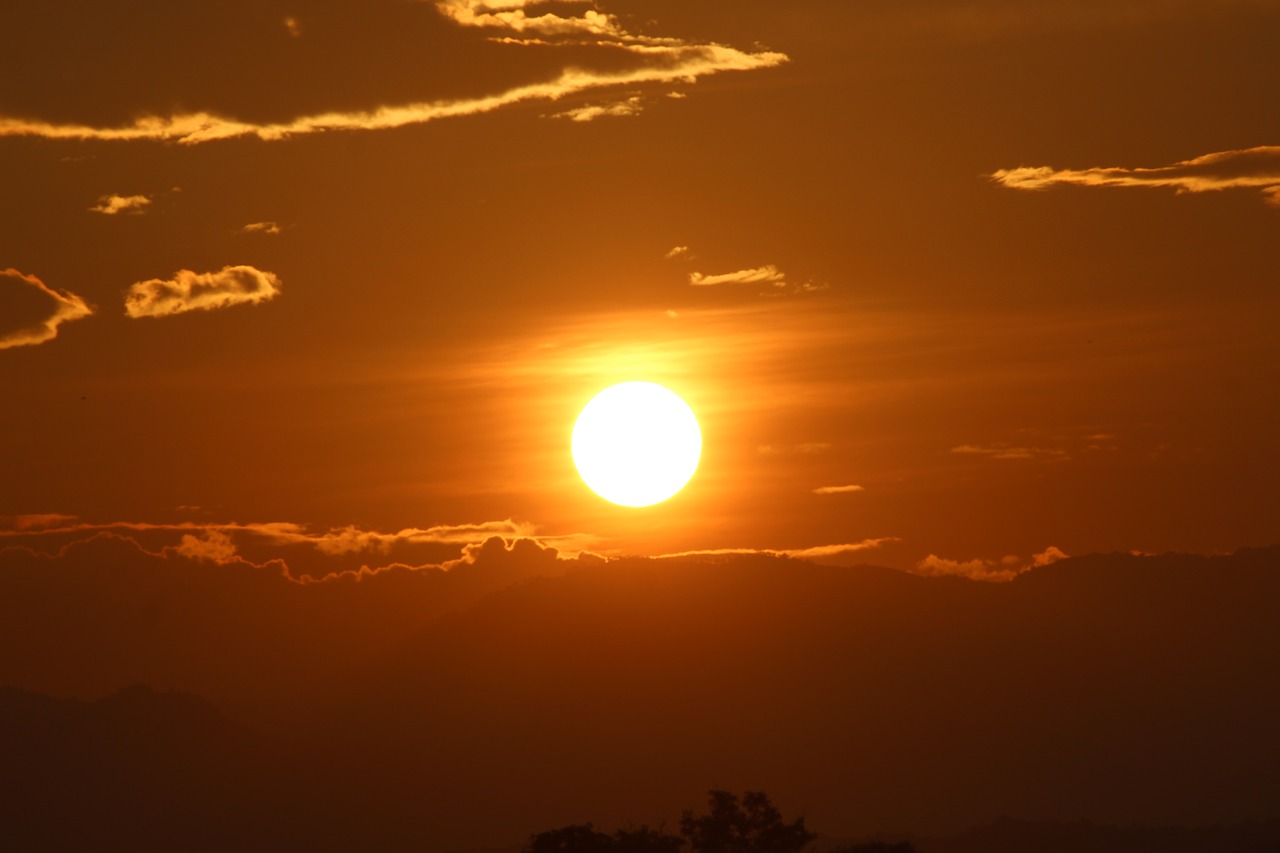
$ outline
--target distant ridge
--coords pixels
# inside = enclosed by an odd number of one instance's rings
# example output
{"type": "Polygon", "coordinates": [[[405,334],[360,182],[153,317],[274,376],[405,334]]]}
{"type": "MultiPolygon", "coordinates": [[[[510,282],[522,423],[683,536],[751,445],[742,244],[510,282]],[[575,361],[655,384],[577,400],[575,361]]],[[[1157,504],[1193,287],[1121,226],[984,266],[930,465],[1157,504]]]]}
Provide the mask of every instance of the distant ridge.
{"type": "MultiPolygon", "coordinates": [[[[242,727],[196,696],[135,685],[91,703],[0,687],[0,817],[17,850],[100,849],[104,840],[135,850],[296,849],[513,849],[532,832],[591,820],[603,828],[674,820],[711,787],[765,791],[829,837],[913,836],[922,853],[1155,853],[1273,853],[1280,798],[1279,685],[1280,547],[1218,557],[1101,555],[1065,559],[1002,584],[917,576],[881,568],[824,566],[764,555],[670,560],[627,559],[583,567],[559,577],[530,577],[455,610],[423,618],[417,631],[390,651],[342,668],[309,703],[295,705],[291,727],[269,738],[242,727]]],[[[241,640],[249,648],[280,638],[257,633],[241,640]]],[[[242,663],[234,649],[214,662],[227,669],[242,663]]]]}
{"type": "Polygon", "coordinates": [[[134,685],[94,702],[47,697],[11,688],[0,688],[0,773],[6,794],[0,803],[5,847],[15,850],[205,850],[248,849],[273,839],[283,843],[297,830],[284,819],[290,814],[288,774],[281,750],[226,719],[208,703],[195,696],[134,685]]]}
{"type": "Polygon", "coordinates": [[[921,839],[916,842],[920,853],[1274,853],[1280,849],[1280,821],[1250,822],[1240,824],[1190,827],[1098,825],[1083,821],[1077,822],[1031,821],[1004,818],[948,838],[921,839]]]}

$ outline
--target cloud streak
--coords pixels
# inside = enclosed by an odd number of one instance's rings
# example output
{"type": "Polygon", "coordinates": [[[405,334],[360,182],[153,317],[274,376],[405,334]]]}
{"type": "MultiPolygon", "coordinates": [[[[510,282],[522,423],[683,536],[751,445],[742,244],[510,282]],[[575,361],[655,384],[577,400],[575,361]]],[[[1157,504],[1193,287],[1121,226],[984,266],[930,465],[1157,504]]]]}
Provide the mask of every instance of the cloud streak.
{"type": "Polygon", "coordinates": [[[250,265],[226,266],[218,272],[196,273],[190,270],[179,270],[171,280],[153,279],[133,284],[125,297],[125,312],[131,318],[168,316],[198,310],[213,310],[239,304],[257,304],[274,298],[280,293],[280,281],[273,273],[259,270],[250,265]]]}
{"type": "Polygon", "coordinates": [[[552,114],[551,118],[561,118],[576,122],[586,122],[605,117],[627,117],[639,115],[643,110],[643,98],[637,95],[621,100],[608,103],[587,105],[552,114]]]}
{"type": "Polygon", "coordinates": [[[767,284],[780,287],[785,285],[785,275],[774,264],[768,264],[760,267],[745,269],[723,274],[705,275],[700,272],[690,272],[689,277],[690,285],[699,287],[710,286],[748,284],[767,284]]]}
{"type": "Polygon", "coordinates": [[[856,493],[865,490],[861,485],[840,485],[838,486],[825,486],[813,489],[812,492],[816,495],[832,495],[856,493]]]}
{"type": "Polygon", "coordinates": [[[1159,167],[1098,167],[1082,169],[1057,169],[1048,166],[1024,167],[997,170],[989,177],[1004,186],[1024,190],[1044,190],[1059,185],[1174,188],[1178,193],[1203,192],[1242,188],[1260,190],[1268,204],[1280,206],[1280,146],[1261,146],[1252,148],[1217,152],[1159,167]]]}
{"type": "Polygon", "coordinates": [[[916,564],[915,573],[926,576],[958,576],[973,580],[1001,582],[1009,581],[1030,569],[1043,567],[1069,556],[1056,546],[1050,546],[1026,560],[1015,555],[1008,555],[997,561],[980,558],[963,561],[949,559],[930,554],[916,564]]]}
{"type": "Polygon", "coordinates": [[[240,233],[248,234],[255,233],[270,235],[277,235],[282,233],[282,229],[275,221],[261,221],[247,224],[240,229],[240,233]]]}
{"type": "Polygon", "coordinates": [[[97,204],[87,210],[107,215],[128,214],[139,215],[143,213],[146,206],[152,203],[152,199],[145,195],[124,196],[112,194],[99,197],[97,204]]]}
{"type": "Polygon", "coordinates": [[[1033,446],[1017,446],[1001,442],[985,445],[962,445],[951,448],[951,453],[974,456],[983,456],[994,459],[1015,460],[1044,459],[1065,459],[1069,455],[1061,449],[1045,448],[1033,446]]]}
{"type": "Polygon", "coordinates": [[[707,275],[700,272],[690,272],[688,280],[690,285],[696,287],[740,286],[755,285],[760,286],[760,295],[769,296],[809,293],[825,289],[827,285],[821,285],[808,282],[794,284],[788,281],[785,274],[773,264],[767,264],[760,267],[744,269],[728,273],[707,275]]]}
{"type": "Polygon", "coordinates": [[[886,543],[901,541],[896,537],[879,537],[865,539],[859,542],[823,545],[799,549],[778,549],[728,548],[686,551],[657,555],[653,559],[670,559],[695,556],[729,556],[752,555],[782,556],[797,559],[810,559],[836,556],[876,548],[886,543]]]}
{"type": "Polygon", "coordinates": [[[82,297],[68,291],[61,291],[50,288],[34,275],[27,275],[14,268],[0,269],[0,349],[41,344],[56,337],[61,324],[92,315],[93,310],[82,297]]]}
{"type": "Polygon", "coordinates": [[[317,530],[291,522],[234,523],[200,522],[86,522],[64,513],[0,517],[0,554],[9,548],[54,557],[76,544],[105,538],[129,542],[142,552],[157,557],[180,557],[195,561],[222,564],[241,563],[261,569],[278,569],[286,579],[305,584],[375,575],[391,569],[430,569],[446,571],[475,561],[482,546],[491,551],[504,542],[506,550],[535,545],[552,558],[561,553],[571,560],[582,554],[592,537],[579,535],[539,536],[534,525],[510,519],[383,532],[350,526],[317,530]]]}
{"type": "MultiPolygon", "coordinates": [[[[588,8],[580,17],[567,17],[551,13],[531,15],[525,9],[549,4],[549,0],[505,0],[501,2],[485,2],[481,0],[439,0],[434,6],[444,15],[462,26],[499,29],[522,34],[531,33],[543,36],[580,36],[614,38],[625,38],[629,36],[613,16],[588,8]]],[[[561,0],[561,5],[591,5],[591,0],[561,0]]]]}
{"type": "Polygon", "coordinates": [[[716,43],[694,44],[675,39],[644,37],[626,33],[614,17],[587,8],[581,16],[566,17],[556,14],[531,15],[525,10],[540,3],[536,0],[484,3],[473,0],[448,0],[435,4],[439,12],[462,26],[510,34],[586,38],[593,44],[624,52],[635,65],[629,68],[591,69],[579,66],[564,68],[550,79],[513,87],[491,95],[378,106],[368,110],[323,112],[276,122],[253,122],[207,112],[143,116],[126,125],[108,127],[0,116],[0,136],[32,136],[46,139],[173,142],[188,145],[244,137],[273,141],[301,135],[344,130],[382,130],[420,124],[440,119],[480,114],[531,101],[552,101],[601,88],[653,84],[693,83],[699,78],[728,71],[744,71],[775,67],[788,61],[786,54],[768,51],[747,52],[716,43]]]}

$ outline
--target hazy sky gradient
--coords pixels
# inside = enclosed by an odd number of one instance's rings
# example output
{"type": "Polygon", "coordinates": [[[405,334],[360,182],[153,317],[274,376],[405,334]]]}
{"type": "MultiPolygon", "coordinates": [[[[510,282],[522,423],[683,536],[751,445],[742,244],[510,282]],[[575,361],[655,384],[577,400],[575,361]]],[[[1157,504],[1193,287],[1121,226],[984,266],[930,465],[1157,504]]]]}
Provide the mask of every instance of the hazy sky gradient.
{"type": "Polygon", "coordinates": [[[5,382],[1,516],[67,515],[67,526],[160,525],[179,549],[190,524],[240,543],[254,524],[395,538],[398,531],[514,523],[521,534],[610,554],[762,549],[939,572],[946,566],[1026,566],[1045,551],[1219,551],[1276,541],[1278,321],[1275,265],[1277,161],[1277,2],[982,2],[510,4],[504,12],[465,2],[100,4],[61,0],[0,10],[0,29],[23,34],[0,60],[0,308],[0,354],[5,382]],[[587,491],[572,468],[567,441],[576,411],[605,384],[630,378],[663,382],[682,394],[702,419],[705,457],[692,483],[672,501],[644,511],[610,506],[587,491]]]}

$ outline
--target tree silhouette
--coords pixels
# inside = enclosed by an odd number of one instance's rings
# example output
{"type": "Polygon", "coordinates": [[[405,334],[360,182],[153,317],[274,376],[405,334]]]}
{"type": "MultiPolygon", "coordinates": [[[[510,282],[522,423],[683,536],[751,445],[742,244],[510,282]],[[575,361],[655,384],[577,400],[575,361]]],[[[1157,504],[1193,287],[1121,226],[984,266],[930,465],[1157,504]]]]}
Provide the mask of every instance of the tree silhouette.
{"type": "Polygon", "coordinates": [[[683,839],[645,826],[633,830],[619,829],[611,836],[595,830],[591,822],[546,831],[532,836],[523,849],[523,853],[678,853],[683,845],[683,839]]]}
{"type": "Polygon", "coordinates": [[[805,828],[803,816],[789,823],[783,821],[780,813],[763,792],[746,791],[740,800],[731,792],[712,789],[709,793],[709,814],[696,817],[686,809],[681,820],[680,832],[691,845],[693,853],[798,853],[817,836],[805,828]]]}
{"type": "Polygon", "coordinates": [[[591,823],[586,823],[549,830],[532,836],[524,849],[524,853],[607,853],[612,850],[612,838],[606,834],[596,831],[591,823]]]}
{"type": "Polygon", "coordinates": [[[667,834],[643,825],[638,830],[617,830],[613,837],[612,853],[678,853],[685,843],[681,837],[667,834]]]}

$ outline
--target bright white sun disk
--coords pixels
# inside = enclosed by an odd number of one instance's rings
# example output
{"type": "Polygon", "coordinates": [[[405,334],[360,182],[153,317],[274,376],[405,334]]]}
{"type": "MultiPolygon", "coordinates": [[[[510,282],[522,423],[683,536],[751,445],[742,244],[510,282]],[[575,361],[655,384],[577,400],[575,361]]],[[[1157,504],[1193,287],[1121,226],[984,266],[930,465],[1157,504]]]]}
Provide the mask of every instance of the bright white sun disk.
{"type": "Polygon", "coordinates": [[[680,490],[695,473],[701,453],[701,433],[694,413],[680,397],[665,387],[649,382],[627,382],[604,389],[585,406],[575,423],[571,446],[573,459],[582,478],[591,489],[607,500],[624,506],[644,507],[666,500],[680,490]]]}

